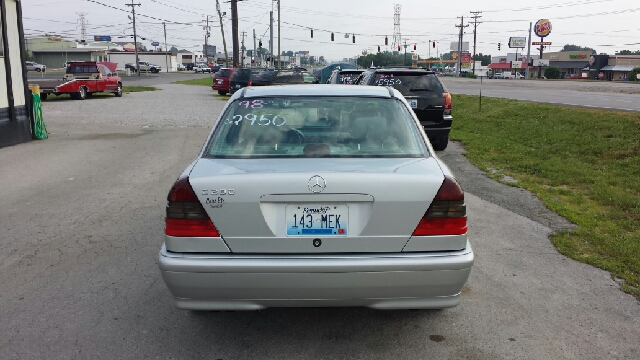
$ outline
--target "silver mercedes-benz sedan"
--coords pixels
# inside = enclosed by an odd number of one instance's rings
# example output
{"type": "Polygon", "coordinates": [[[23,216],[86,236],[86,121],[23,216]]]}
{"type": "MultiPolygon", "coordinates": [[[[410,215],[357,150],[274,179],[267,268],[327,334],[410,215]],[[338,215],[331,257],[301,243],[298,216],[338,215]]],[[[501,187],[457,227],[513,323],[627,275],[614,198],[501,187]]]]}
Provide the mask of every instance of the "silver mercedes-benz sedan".
{"type": "Polygon", "coordinates": [[[232,97],[217,120],[198,158],[187,167],[170,190],[166,208],[165,241],[159,255],[160,270],[178,308],[197,310],[256,310],[268,307],[337,306],[363,306],[379,309],[447,308],[459,305],[461,291],[469,276],[475,258],[467,237],[467,221],[464,194],[450,170],[435,154],[408,103],[398,91],[383,87],[359,87],[344,85],[292,85],[265,87],[246,87],[232,97]]]}

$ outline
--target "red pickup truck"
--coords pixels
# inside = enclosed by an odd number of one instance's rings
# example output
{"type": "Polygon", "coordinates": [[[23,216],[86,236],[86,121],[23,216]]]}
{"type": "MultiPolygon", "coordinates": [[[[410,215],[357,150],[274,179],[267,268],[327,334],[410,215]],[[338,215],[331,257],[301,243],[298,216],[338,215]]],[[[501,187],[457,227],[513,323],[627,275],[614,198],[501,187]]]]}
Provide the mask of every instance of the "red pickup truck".
{"type": "Polygon", "coordinates": [[[112,92],[117,97],[122,97],[122,79],[118,76],[108,67],[109,63],[89,62],[71,62],[67,66],[62,82],[58,80],[41,81],[33,82],[40,85],[41,99],[45,100],[49,94],[57,95],[68,94],[74,99],[79,100],[83,100],[88,97],[97,92],[112,92]]]}

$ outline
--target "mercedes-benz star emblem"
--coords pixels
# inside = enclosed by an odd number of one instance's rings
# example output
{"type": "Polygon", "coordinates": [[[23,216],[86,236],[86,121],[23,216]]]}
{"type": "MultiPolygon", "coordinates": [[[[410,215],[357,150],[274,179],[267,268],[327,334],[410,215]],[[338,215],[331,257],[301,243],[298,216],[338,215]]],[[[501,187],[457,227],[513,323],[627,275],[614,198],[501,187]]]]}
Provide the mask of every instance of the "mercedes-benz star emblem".
{"type": "Polygon", "coordinates": [[[312,177],[311,177],[308,183],[308,189],[314,193],[318,193],[321,192],[325,189],[326,185],[326,183],[325,179],[320,176],[316,175],[312,177]]]}

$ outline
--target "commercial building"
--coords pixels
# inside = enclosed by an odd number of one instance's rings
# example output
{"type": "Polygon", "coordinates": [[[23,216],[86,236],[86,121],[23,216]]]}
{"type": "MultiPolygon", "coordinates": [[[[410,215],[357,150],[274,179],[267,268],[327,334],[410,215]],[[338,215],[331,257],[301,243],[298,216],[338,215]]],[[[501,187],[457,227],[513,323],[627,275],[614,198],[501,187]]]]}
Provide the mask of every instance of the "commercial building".
{"type": "Polygon", "coordinates": [[[26,54],[24,46],[24,30],[22,22],[22,15],[21,2],[16,0],[0,0],[0,147],[12,145],[28,141],[32,138],[31,125],[32,114],[30,110],[30,93],[27,86],[26,70],[24,66],[26,59],[26,54]]]}
{"type": "Polygon", "coordinates": [[[106,61],[108,52],[112,50],[123,50],[122,46],[114,43],[106,42],[95,42],[87,43],[72,41],[56,36],[49,36],[45,37],[37,37],[26,39],[26,49],[34,61],[45,65],[49,68],[62,68],[64,63],[74,60],[77,61],[106,61]]]}
{"type": "Polygon", "coordinates": [[[549,66],[553,66],[559,68],[561,73],[568,75],[576,75],[579,77],[585,77],[589,69],[589,59],[592,54],[592,50],[586,51],[567,51],[543,53],[542,60],[549,60],[549,66]]]}

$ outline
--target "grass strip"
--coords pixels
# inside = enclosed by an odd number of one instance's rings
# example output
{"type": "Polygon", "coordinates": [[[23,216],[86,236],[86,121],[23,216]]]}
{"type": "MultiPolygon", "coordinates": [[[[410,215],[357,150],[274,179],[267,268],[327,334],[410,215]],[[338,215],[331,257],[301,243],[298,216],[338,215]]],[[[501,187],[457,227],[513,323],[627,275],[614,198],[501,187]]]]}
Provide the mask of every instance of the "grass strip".
{"type": "Polygon", "coordinates": [[[469,160],[499,182],[503,174],[516,178],[517,184],[510,184],[532,191],[548,208],[579,226],[576,230],[558,232],[551,235],[551,241],[561,253],[575,260],[595,266],[607,271],[620,283],[622,289],[640,299],[640,113],[578,108],[483,97],[481,113],[477,96],[454,95],[454,122],[450,137],[464,144],[469,160]],[[489,168],[499,169],[493,173],[489,168]]]}
{"type": "Polygon", "coordinates": [[[208,77],[204,78],[201,78],[185,80],[182,80],[174,82],[174,84],[197,85],[200,86],[206,86],[211,87],[212,85],[212,78],[208,77]]]}

